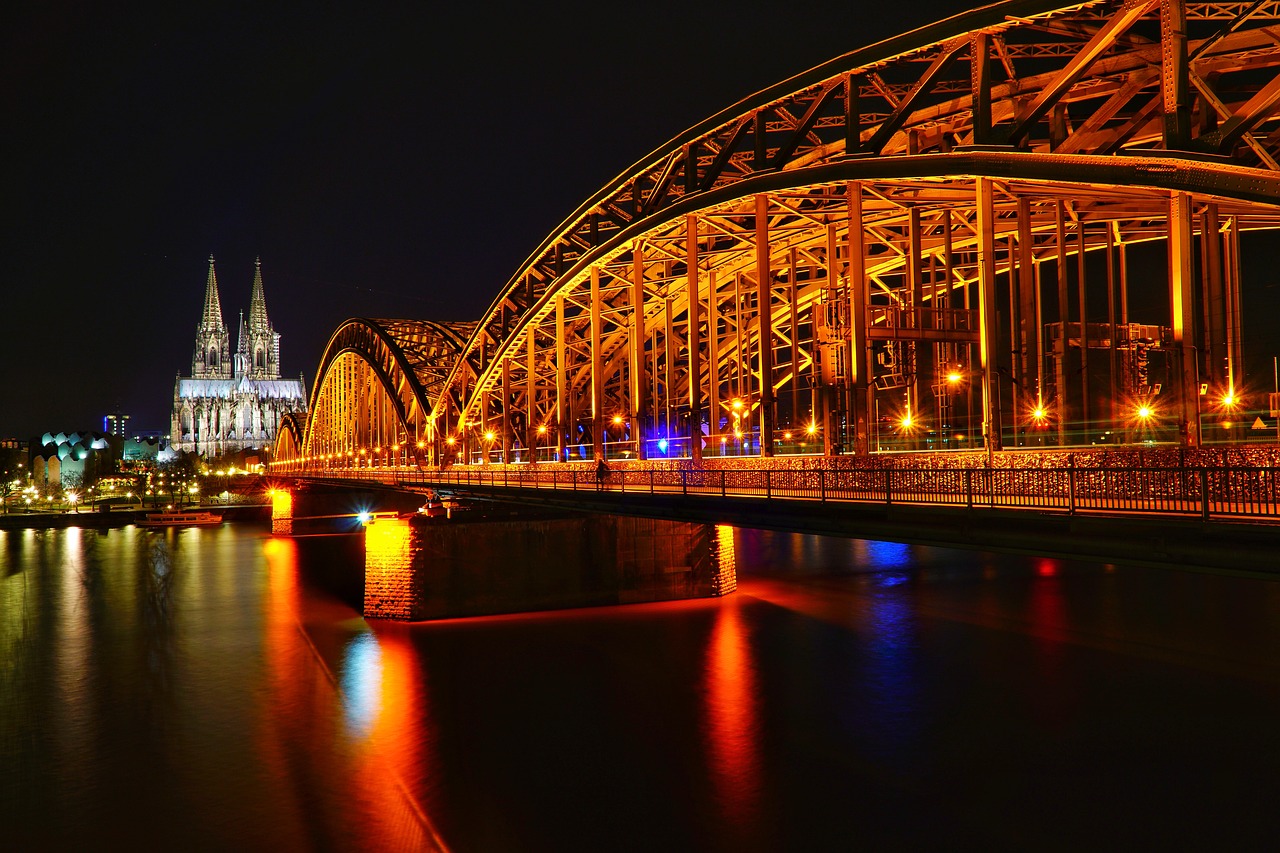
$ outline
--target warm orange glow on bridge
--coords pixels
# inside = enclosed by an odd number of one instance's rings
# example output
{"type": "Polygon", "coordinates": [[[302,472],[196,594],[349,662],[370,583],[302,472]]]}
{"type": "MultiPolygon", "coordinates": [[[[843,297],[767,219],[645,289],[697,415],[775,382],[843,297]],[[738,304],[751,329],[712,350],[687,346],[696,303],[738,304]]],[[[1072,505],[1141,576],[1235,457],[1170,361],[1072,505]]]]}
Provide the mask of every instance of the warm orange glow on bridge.
{"type": "Polygon", "coordinates": [[[282,439],[275,458],[288,465],[326,451],[397,445],[401,436],[426,436],[423,467],[580,459],[700,459],[718,437],[751,438],[737,451],[756,456],[959,450],[949,436],[981,436],[987,450],[1085,446],[1126,433],[1125,399],[1160,400],[1145,439],[1197,447],[1204,418],[1198,385],[1219,389],[1222,409],[1242,408],[1245,233],[1280,229],[1280,141],[1276,112],[1280,54],[1267,48],[1277,12],[1269,5],[1150,3],[1067,4],[1028,14],[1025,3],[996,3],[832,61],[719,112],[623,173],[559,226],[498,291],[490,310],[472,323],[352,319],[336,330],[321,364],[315,410],[282,439]],[[824,440],[797,444],[787,436],[803,430],[824,440]],[[1170,260],[1153,266],[1144,259],[1156,250],[1170,260]]]}

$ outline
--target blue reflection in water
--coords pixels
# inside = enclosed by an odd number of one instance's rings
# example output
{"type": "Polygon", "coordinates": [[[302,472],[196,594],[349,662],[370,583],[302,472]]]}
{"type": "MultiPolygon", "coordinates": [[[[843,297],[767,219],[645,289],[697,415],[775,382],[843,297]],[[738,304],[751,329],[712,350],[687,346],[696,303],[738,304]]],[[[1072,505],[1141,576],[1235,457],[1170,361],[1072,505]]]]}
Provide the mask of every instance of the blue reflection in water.
{"type": "MultiPolygon", "coordinates": [[[[866,649],[867,685],[871,687],[879,749],[900,759],[906,758],[920,728],[916,659],[917,647],[912,606],[905,589],[884,589],[869,596],[870,630],[866,649]]],[[[893,582],[881,584],[882,588],[903,583],[908,578],[895,576],[893,582]]]]}
{"type": "Polygon", "coordinates": [[[370,732],[380,710],[382,673],[381,649],[375,636],[370,631],[354,637],[345,647],[341,667],[341,687],[344,704],[346,724],[349,732],[365,738],[370,732]]]}
{"type": "Polygon", "coordinates": [[[860,565],[878,572],[867,580],[870,586],[864,599],[865,626],[863,652],[871,725],[873,750],[898,761],[909,759],[921,727],[917,665],[917,642],[911,582],[916,570],[910,545],[901,543],[863,540],[857,543],[857,560],[860,565]]]}
{"type": "Polygon", "coordinates": [[[911,554],[909,545],[902,543],[879,541],[863,541],[864,546],[862,557],[869,564],[878,569],[905,569],[909,567],[911,554]]]}

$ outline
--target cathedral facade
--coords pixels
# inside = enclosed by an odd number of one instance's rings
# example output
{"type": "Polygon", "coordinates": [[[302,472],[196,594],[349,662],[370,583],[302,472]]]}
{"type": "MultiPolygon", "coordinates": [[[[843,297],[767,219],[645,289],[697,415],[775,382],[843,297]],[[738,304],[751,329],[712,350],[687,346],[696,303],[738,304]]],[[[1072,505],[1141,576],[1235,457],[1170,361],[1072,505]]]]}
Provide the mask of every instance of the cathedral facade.
{"type": "Polygon", "coordinates": [[[280,336],[269,323],[262,280],[260,259],[256,261],[247,323],[242,311],[235,351],[231,349],[229,332],[223,321],[213,256],[210,257],[202,319],[197,328],[191,376],[179,375],[175,383],[170,444],[176,449],[212,457],[271,446],[283,416],[292,412],[305,412],[308,404],[303,376],[293,379],[280,378],[280,336]]]}

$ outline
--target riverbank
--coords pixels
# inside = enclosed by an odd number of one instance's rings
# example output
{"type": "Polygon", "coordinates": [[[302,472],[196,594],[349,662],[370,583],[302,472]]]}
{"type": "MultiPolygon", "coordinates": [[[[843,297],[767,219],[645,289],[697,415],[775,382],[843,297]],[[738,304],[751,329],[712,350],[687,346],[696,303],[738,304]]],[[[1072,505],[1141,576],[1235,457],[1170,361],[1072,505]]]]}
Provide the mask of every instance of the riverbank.
{"type": "MultiPolygon", "coordinates": [[[[43,529],[55,529],[77,527],[104,529],[124,527],[141,521],[149,513],[160,511],[153,508],[141,509],[113,510],[106,512],[91,511],[71,512],[25,512],[0,515],[0,530],[43,529]]],[[[270,522],[271,506],[267,504],[245,504],[241,505],[197,507],[220,513],[225,521],[250,521],[270,522]]]]}

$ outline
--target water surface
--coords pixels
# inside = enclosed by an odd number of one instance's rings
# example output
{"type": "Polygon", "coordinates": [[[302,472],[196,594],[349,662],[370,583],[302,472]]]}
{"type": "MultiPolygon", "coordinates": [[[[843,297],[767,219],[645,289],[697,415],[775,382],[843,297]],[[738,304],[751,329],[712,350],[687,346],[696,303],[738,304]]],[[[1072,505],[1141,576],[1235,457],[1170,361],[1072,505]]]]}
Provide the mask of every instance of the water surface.
{"type": "Polygon", "coordinates": [[[317,553],[341,557],[338,544],[273,539],[263,527],[226,525],[216,529],[0,531],[0,820],[6,849],[485,850],[622,850],[1250,848],[1273,847],[1280,732],[1280,582],[753,531],[734,533],[740,588],[726,598],[409,624],[365,621],[348,603],[308,582],[317,553]]]}

